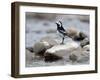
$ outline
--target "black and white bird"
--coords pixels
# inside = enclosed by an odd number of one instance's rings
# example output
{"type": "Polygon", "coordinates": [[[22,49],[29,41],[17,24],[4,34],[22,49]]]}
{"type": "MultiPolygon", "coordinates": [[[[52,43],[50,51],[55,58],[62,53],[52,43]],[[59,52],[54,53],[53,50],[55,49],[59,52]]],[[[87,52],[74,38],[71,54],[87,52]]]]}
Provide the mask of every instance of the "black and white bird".
{"type": "Polygon", "coordinates": [[[66,31],[63,26],[61,21],[60,20],[57,24],[56,22],[57,26],[57,30],[62,36],[62,40],[61,44],[64,44],[64,40],[66,35],[67,35],[66,31]]]}
{"type": "Polygon", "coordinates": [[[89,44],[89,40],[88,40],[84,42],[85,39],[88,38],[86,34],[82,32],[77,31],[75,28],[71,28],[71,26],[69,29],[65,30],[61,21],[60,21],[56,23],[57,26],[57,30],[60,34],[62,38],[62,40],[61,44],[64,44],[64,40],[66,36],[72,39],[72,40],[80,42],[83,41],[81,44],[81,46],[85,45],[86,44],[89,44]],[[83,43],[84,43],[84,44],[83,44],[83,43]]]}

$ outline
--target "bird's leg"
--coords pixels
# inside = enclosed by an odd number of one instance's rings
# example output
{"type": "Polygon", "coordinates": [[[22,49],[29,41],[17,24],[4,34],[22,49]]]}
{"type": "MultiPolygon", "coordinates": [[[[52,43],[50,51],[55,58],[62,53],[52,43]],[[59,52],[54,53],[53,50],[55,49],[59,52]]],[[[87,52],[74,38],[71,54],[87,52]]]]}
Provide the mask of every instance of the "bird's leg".
{"type": "Polygon", "coordinates": [[[61,44],[64,44],[64,38],[63,36],[61,44]]]}

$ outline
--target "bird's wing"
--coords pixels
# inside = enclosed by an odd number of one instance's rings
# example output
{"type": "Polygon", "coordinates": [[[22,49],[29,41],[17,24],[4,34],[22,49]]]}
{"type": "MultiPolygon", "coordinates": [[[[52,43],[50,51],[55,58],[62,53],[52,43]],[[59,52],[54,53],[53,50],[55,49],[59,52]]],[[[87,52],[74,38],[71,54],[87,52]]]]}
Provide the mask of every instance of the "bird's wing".
{"type": "Polygon", "coordinates": [[[63,30],[59,30],[60,33],[65,34],[66,34],[66,31],[63,30]]]}
{"type": "Polygon", "coordinates": [[[61,30],[66,31],[63,27],[64,26],[61,26],[61,30]]]}

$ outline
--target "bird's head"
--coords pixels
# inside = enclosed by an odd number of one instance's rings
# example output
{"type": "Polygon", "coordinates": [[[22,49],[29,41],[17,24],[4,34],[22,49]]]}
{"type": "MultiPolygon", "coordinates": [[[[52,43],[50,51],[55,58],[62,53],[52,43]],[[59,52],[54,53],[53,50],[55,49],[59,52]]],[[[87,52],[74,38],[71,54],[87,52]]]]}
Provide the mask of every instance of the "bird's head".
{"type": "Polygon", "coordinates": [[[56,22],[56,24],[58,27],[62,27],[62,22],[60,21],[58,22],[56,22]]]}
{"type": "Polygon", "coordinates": [[[55,24],[59,27],[60,27],[60,24],[58,23],[55,24]]]}

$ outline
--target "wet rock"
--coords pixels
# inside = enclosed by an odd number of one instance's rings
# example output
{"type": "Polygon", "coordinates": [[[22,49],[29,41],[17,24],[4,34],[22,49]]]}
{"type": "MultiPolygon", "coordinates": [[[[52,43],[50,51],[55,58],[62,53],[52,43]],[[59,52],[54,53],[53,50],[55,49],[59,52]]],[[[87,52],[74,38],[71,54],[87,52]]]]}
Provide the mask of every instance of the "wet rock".
{"type": "Polygon", "coordinates": [[[83,50],[88,51],[90,51],[90,45],[87,45],[83,47],[83,50]]]}
{"type": "Polygon", "coordinates": [[[50,62],[57,61],[62,59],[62,57],[58,56],[57,55],[46,52],[44,58],[45,63],[46,62],[50,62]]]}
{"type": "Polygon", "coordinates": [[[70,53],[74,50],[78,48],[79,46],[77,43],[73,42],[72,43],[68,43],[64,45],[58,45],[54,46],[51,48],[46,50],[45,54],[44,52],[45,58],[47,61],[56,61],[60,59],[64,59],[68,60],[69,58],[70,53]],[[52,57],[54,58],[51,58],[52,57]]]}
{"type": "Polygon", "coordinates": [[[45,51],[47,50],[45,49],[48,49],[52,47],[53,46],[48,43],[48,42],[43,41],[35,43],[33,49],[35,54],[38,55],[43,56],[45,51]]]}
{"type": "Polygon", "coordinates": [[[86,45],[89,45],[90,43],[88,38],[85,38],[82,42],[81,40],[80,46],[83,47],[86,45]]]}
{"type": "Polygon", "coordinates": [[[44,54],[46,50],[46,48],[45,48],[43,49],[42,49],[34,55],[38,56],[43,57],[44,57],[44,54]]]}
{"type": "Polygon", "coordinates": [[[76,29],[77,28],[71,27],[69,28],[67,28],[66,32],[68,37],[69,36],[71,38],[72,38],[79,33],[78,32],[76,29]]]}
{"type": "Polygon", "coordinates": [[[75,41],[81,41],[85,39],[87,37],[85,33],[81,32],[80,32],[76,35],[74,35],[72,39],[75,41]]]}
{"type": "Polygon", "coordinates": [[[82,39],[83,37],[83,39],[87,37],[87,35],[85,33],[81,32],[80,31],[79,35],[82,39]]]}
{"type": "Polygon", "coordinates": [[[56,41],[51,37],[48,36],[43,38],[39,41],[43,41],[46,42],[50,45],[52,46],[57,45],[58,45],[57,41],[56,41]]]}
{"type": "Polygon", "coordinates": [[[31,62],[35,55],[33,55],[35,54],[26,49],[25,51],[26,55],[26,60],[27,62],[31,62]]]}
{"type": "Polygon", "coordinates": [[[30,52],[34,52],[33,47],[27,47],[26,49],[30,51],[30,52]]]}
{"type": "Polygon", "coordinates": [[[72,52],[69,57],[70,60],[74,62],[83,63],[89,62],[89,51],[86,51],[86,49],[78,48],[72,52]]]}
{"type": "Polygon", "coordinates": [[[72,27],[70,28],[69,28],[66,30],[67,36],[71,38],[75,41],[80,41],[84,40],[87,36],[85,33],[81,32],[80,32],[73,27],[72,27]]]}
{"type": "Polygon", "coordinates": [[[73,54],[72,53],[69,57],[69,59],[73,62],[77,61],[78,58],[77,55],[73,54]]]}

